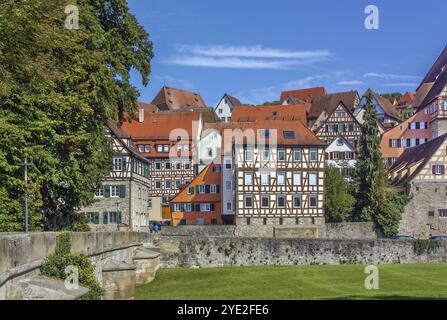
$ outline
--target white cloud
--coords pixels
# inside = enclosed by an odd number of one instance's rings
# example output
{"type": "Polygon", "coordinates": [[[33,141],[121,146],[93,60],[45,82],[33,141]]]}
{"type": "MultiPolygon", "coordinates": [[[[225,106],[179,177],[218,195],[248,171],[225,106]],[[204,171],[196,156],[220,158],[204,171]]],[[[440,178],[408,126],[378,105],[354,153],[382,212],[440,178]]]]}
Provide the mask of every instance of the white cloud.
{"type": "Polygon", "coordinates": [[[403,82],[399,83],[391,83],[383,84],[383,86],[390,87],[416,87],[420,84],[416,83],[403,82]]]}
{"type": "Polygon", "coordinates": [[[368,73],[364,74],[364,77],[370,77],[386,79],[405,79],[410,80],[408,79],[413,79],[417,80],[422,78],[418,76],[409,75],[405,75],[387,74],[382,74],[370,72],[371,73],[368,73]]]}
{"type": "Polygon", "coordinates": [[[178,87],[187,89],[191,89],[195,88],[195,85],[191,81],[182,79],[178,79],[173,77],[169,75],[155,75],[157,74],[153,75],[154,80],[158,81],[163,83],[163,85],[178,87]]]}
{"type": "Polygon", "coordinates": [[[204,46],[196,45],[196,46],[181,45],[177,46],[178,52],[188,52],[197,55],[219,57],[232,57],[255,58],[272,58],[295,59],[324,59],[330,57],[331,53],[327,50],[295,51],[281,49],[265,48],[261,45],[245,46],[218,45],[204,46]]]}
{"type": "Polygon", "coordinates": [[[358,85],[366,85],[366,83],[362,81],[358,80],[353,80],[349,81],[340,81],[336,84],[345,86],[358,85]]]}
{"type": "Polygon", "coordinates": [[[164,63],[185,66],[221,68],[246,69],[293,69],[299,66],[306,65],[325,60],[329,58],[332,54],[327,50],[301,51],[295,51],[280,49],[265,48],[261,45],[247,46],[213,45],[211,46],[187,45],[175,45],[176,54],[164,61],[164,63]]]}

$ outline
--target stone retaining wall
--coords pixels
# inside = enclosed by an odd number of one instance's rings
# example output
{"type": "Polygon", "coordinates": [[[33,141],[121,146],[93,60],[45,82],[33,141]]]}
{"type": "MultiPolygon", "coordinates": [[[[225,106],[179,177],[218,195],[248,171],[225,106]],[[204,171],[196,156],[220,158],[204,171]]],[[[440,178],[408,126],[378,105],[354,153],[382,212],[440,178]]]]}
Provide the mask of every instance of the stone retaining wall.
{"type": "Polygon", "coordinates": [[[208,267],[231,266],[268,265],[295,265],[318,264],[372,264],[395,263],[442,262],[447,262],[447,242],[439,242],[438,246],[430,252],[419,253],[415,250],[413,241],[384,240],[342,240],[320,239],[286,239],[264,238],[244,238],[164,237],[161,244],[162,262],[162,267],[172,268],[179,267],[208,267]]]}
{"type": "Polygon", "coordinates": [[[373,223],[333,223],[335,224],[317,225],[289,225],[285,226],[275,225],[242,225],[204,226],[192,226],[162,227],[161,232],[162,236],[182,236],[205,237],[242,237],[251,238],[255,237],[278,238],[317,238],[340,239],[375,239],[380,237],[373,223]]]}

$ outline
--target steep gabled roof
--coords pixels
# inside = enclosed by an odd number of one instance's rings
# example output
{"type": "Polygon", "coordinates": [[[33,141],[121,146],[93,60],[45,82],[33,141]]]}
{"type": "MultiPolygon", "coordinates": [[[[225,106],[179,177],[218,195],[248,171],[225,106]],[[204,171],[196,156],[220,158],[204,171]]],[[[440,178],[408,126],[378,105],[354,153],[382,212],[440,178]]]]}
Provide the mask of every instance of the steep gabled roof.
{"type": "Polygon", "coordinates": [[[306,109],[304,105],[275,105],[271,106],[243,106],[235,107],[232,112],[231,122],[252,122],[262,120],[281,120],[294,121],[292,120],[300,121],[304,124],[308,123],[307,122],[307,118],[306,109]]]}
{"type": "Polygon", "coordinates": [[[140,153],[138,149],[133,143],[131,140],[131,136],[121,129],[115,121],[111,119],[107,120],[107,126],[115,137],[119,139],[122,145],[134,156],[140,160],[147,163],[148,161],[144,156],[144,155],[140,153]],[[123,139],[129,140],[129,143],[124,142],[123,139]]]}
{"type": "Polygon", "coordinates": [[[284,91],[281,93],[280,100],[281,105],[287,98],[288,97],[292,97],[293,99],[297,99],[305,102],[312,103],[313,99],[318,96],[325,95],[328,93],[324,87],[315,87],[313,88],[300,89],[296,90],[284,91]]]}
{"type": "Polygon", "coordinates": [[[416,166],[416,168],[412,170],[410,174],[405,176],[396,178],[392,182],[393,185],[399,185],[407,183],[411,181],[422,169],[433,156],[435,153],[441,146],[447,138],[447,133],[419,146],[405,149],[403,153],[390,168],[390,174],[405,168],[408,168],[416,166]]]}
{"type": "Polygon", "coordinates": [[[434,83],[424,83],[424,84],[420,86],[416,92],[415,96],[411,104],[411,106],[415,108],[419,108],[424,100],[428,93],[431,89],[434,83]]]}
{"type": "Polygon", "coordinates": [[[447,69],[445,69],[437,78],[435,82],[426,96],[422,103],[421,103],[419,108],[421,109],[425,107],[438,97],[442,92],[447,85],[447,69]]]}
{"type": "Polygon", "coordinates": [[[362,128],[362,125],[357,119],[354,115],[353,112],[355,110],[351,110],[344,105],[343,101],[340,101],[337,103],[335,108],[330,108],[333,110],[327,112],[328,115],[324,121],[322,121],[320,125],[314,129],[313,128],[314,132],[318,133],[319,130],[324,126],[325,126],[326,122],[332,115],[335,111],[339,105],[345,106],[344,107],[345,109],[353,119],[356,124],[361,128],[362,128]]]}
{"type": "Polygon", "coordinates": [[[435,62],[426,75],[419,86],[418,89],[425,83],[430,83],[435,82],[436,78],[443,70],[447,64],[447,44],[444,49],[441,53],[437,60],[435,62]]]}
{"type": "Polygon", "coordinates": [[[166,108],[171,111],[186,110],[192,108],[204,108],[207,106],[201,96],[197,93],[192,92],[180,89],[165,86],[161,88],[161,89],[152,101],[151,103],[157,106],[160,110],[166,110],[166,108]]]}
{"type": "Polygon", "coordinates": [[[414,99],[415,97],[415,93],[411,92],[407,92],[395,103],[396,108],[400,109],[404,109],[408,108],[414,99]],[[406,104],[401,106],[399,105],[403,103],[405,103],[406,104]]]}
{"type": "Polygon", "coordinates": [[[399,113],[396,108],[390,101],[379,94],[375,92],[371,89],[369,87],[363,96],[367,96],[370,92],[371,93],[386,115],[393,118],[400,121],[400,117],[399,113]]]}
{"type": "Polygon", "coordinates": [[[142,109],[146,111],[144,112],[151,113],[155,113],[159,111],[158,107],[154,104],[139,102],[137,102],[137,109],[142,109]]]}
{"type": "Polygon", "coordinates": [[[317,118],[324,110],[330,114],[337,108],[341,101],[349,111],[353,112],[359,100],[359,96],[357,91],[350,91],[348,92],[342,92],[329,94],[315,97],[310,108],[308,117],[312,119],[313,118],[317,118]]]}
{"type": "Polygon", "coordinates": [[[240,106],[242,105],[239,99],[237,99],[237,98],[226,93],[225,95],[227,96],[231,103],[232,103],[233,107],[240,106]]]}

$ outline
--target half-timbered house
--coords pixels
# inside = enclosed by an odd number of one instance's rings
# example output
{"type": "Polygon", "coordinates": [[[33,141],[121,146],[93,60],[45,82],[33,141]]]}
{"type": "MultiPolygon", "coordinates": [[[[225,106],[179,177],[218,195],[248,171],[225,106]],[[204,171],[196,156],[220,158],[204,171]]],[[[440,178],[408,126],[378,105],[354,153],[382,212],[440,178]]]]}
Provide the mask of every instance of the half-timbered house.
{"type": "MultiPolygon", "coordinates": [[[[240,124],[240,133],[244,136],[234,139],[233,146],[235,173],[236,224],[241,225],[256,224],[260,225],[265,224],[319,224],[324,223],[324,210],[323,206],[324,188],[324,152],[325,144],[315,136],[315,134],[299,121],[278,121],[273,120],[240,124]]],[[[228,141],[226,134],[223,140],[228,141]]]]}
{"type": "Polygon", "coordinates": [[[411,235],[418,238],[427,238],[431,236],[447,235],[447,176],[446,172],[447,160],[447,133],[422,145],[407,149],[403,153],[390,169],[390,179],[392,184],[400,193],[404,194],[411,195],[411,201],[406,207],[399,228],[399,233],[405,235],[411,235]]]}
{"type": "Polygon", "coordinates": [[[146,230],[149,226],[149,202],[148,193],[150,188],[149,171],[149,161],[140,153],[129,135],[119,128],[115,122],[110,119],[106,131],[106,136],[110,138],[114,152],[115,153],[112,159],[112,169],[104,179],[101,186],[94,193],[95,202],[91,205],[82,208],[81,212],[88,216],[92,228],[99,230],[115,230],[122,227],[132,230],[146,230]]]}

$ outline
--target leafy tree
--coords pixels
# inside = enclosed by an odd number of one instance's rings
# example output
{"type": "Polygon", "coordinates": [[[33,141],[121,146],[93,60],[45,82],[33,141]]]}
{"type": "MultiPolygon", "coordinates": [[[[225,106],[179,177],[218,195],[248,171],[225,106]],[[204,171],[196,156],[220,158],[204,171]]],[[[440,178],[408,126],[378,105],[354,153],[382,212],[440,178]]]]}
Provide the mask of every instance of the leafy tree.
{"type": "Polygon", "coordinates": [[[281,103],[278,101],[268,101],[270,102],[265,102],[261,105],[266,106],[278,105],[281,103]]]}
{"type": "Polygon", "coordinates": [[[132,68],[141,74],[143,84],[147,85],[150,72],[150,62],[153,56],[151,43],[147,34],[129,11],[125,0],[79,0],[75,3],[79,9],[79,29],[64,29],[66,0],[39,0],[27,1],[5,0],[0,3],[0,230],[15,230],[23,228],[23,196],[24,192],[22,162],[26,155],[30,163],[30,211],[33,229],[65,229],[76,224],[80,218],[75,213],[82,206],[92,202],[92,190],[99,186],[103,176],[109,171],[112,152],[110,141],[104,136],[104,124],[108,118],[122,119],[125,112],[133,114],[138,92],[130,83],[130,73],[132,68]]]}
{"type": "Polygon", "coordinates": [[[399,92],[396,92],[392,93],[385,93],[380,95],[383,96],[383,97],[388,99],[393,98],[397,100],[399,100],[402,96],[403,95],[399,92]]]}
{"type": "Polygon", "coordinates": [[[374,221],[374,216],[384,204],[386,200],[386,196],[387,180],[380,150],[380,135],[377,120],[377,116],[373,106],[371,94],[368,94],[364,115],[363,134],[360,141],[360,149],[358,159],[356,163],[356,172],[357,192],[356,197],[357,201],[355,213],[353,217],[354,221],[374,221]]]}
{"type": "Polygon", "coordinates": [[[355,198],[351,195],[347,181],[343,177],[340,172],[339,169],[333,166],[326,166],[325,171],[325,210],[327,222],[338,223],[347,221],[353,209],[355,202],[355,198]]]}
{"type": "Polygon", "coordinates": [[[395,237],[398,233],[399,225],[401,218],[406,206],[409,202],[411,200],[409,196],[401,196],[391,193],[388,197],[387,201],[383,205],[383,206],[378,212],[376,217],[376,221],[381,230],[386,237],[395,237]]]}

